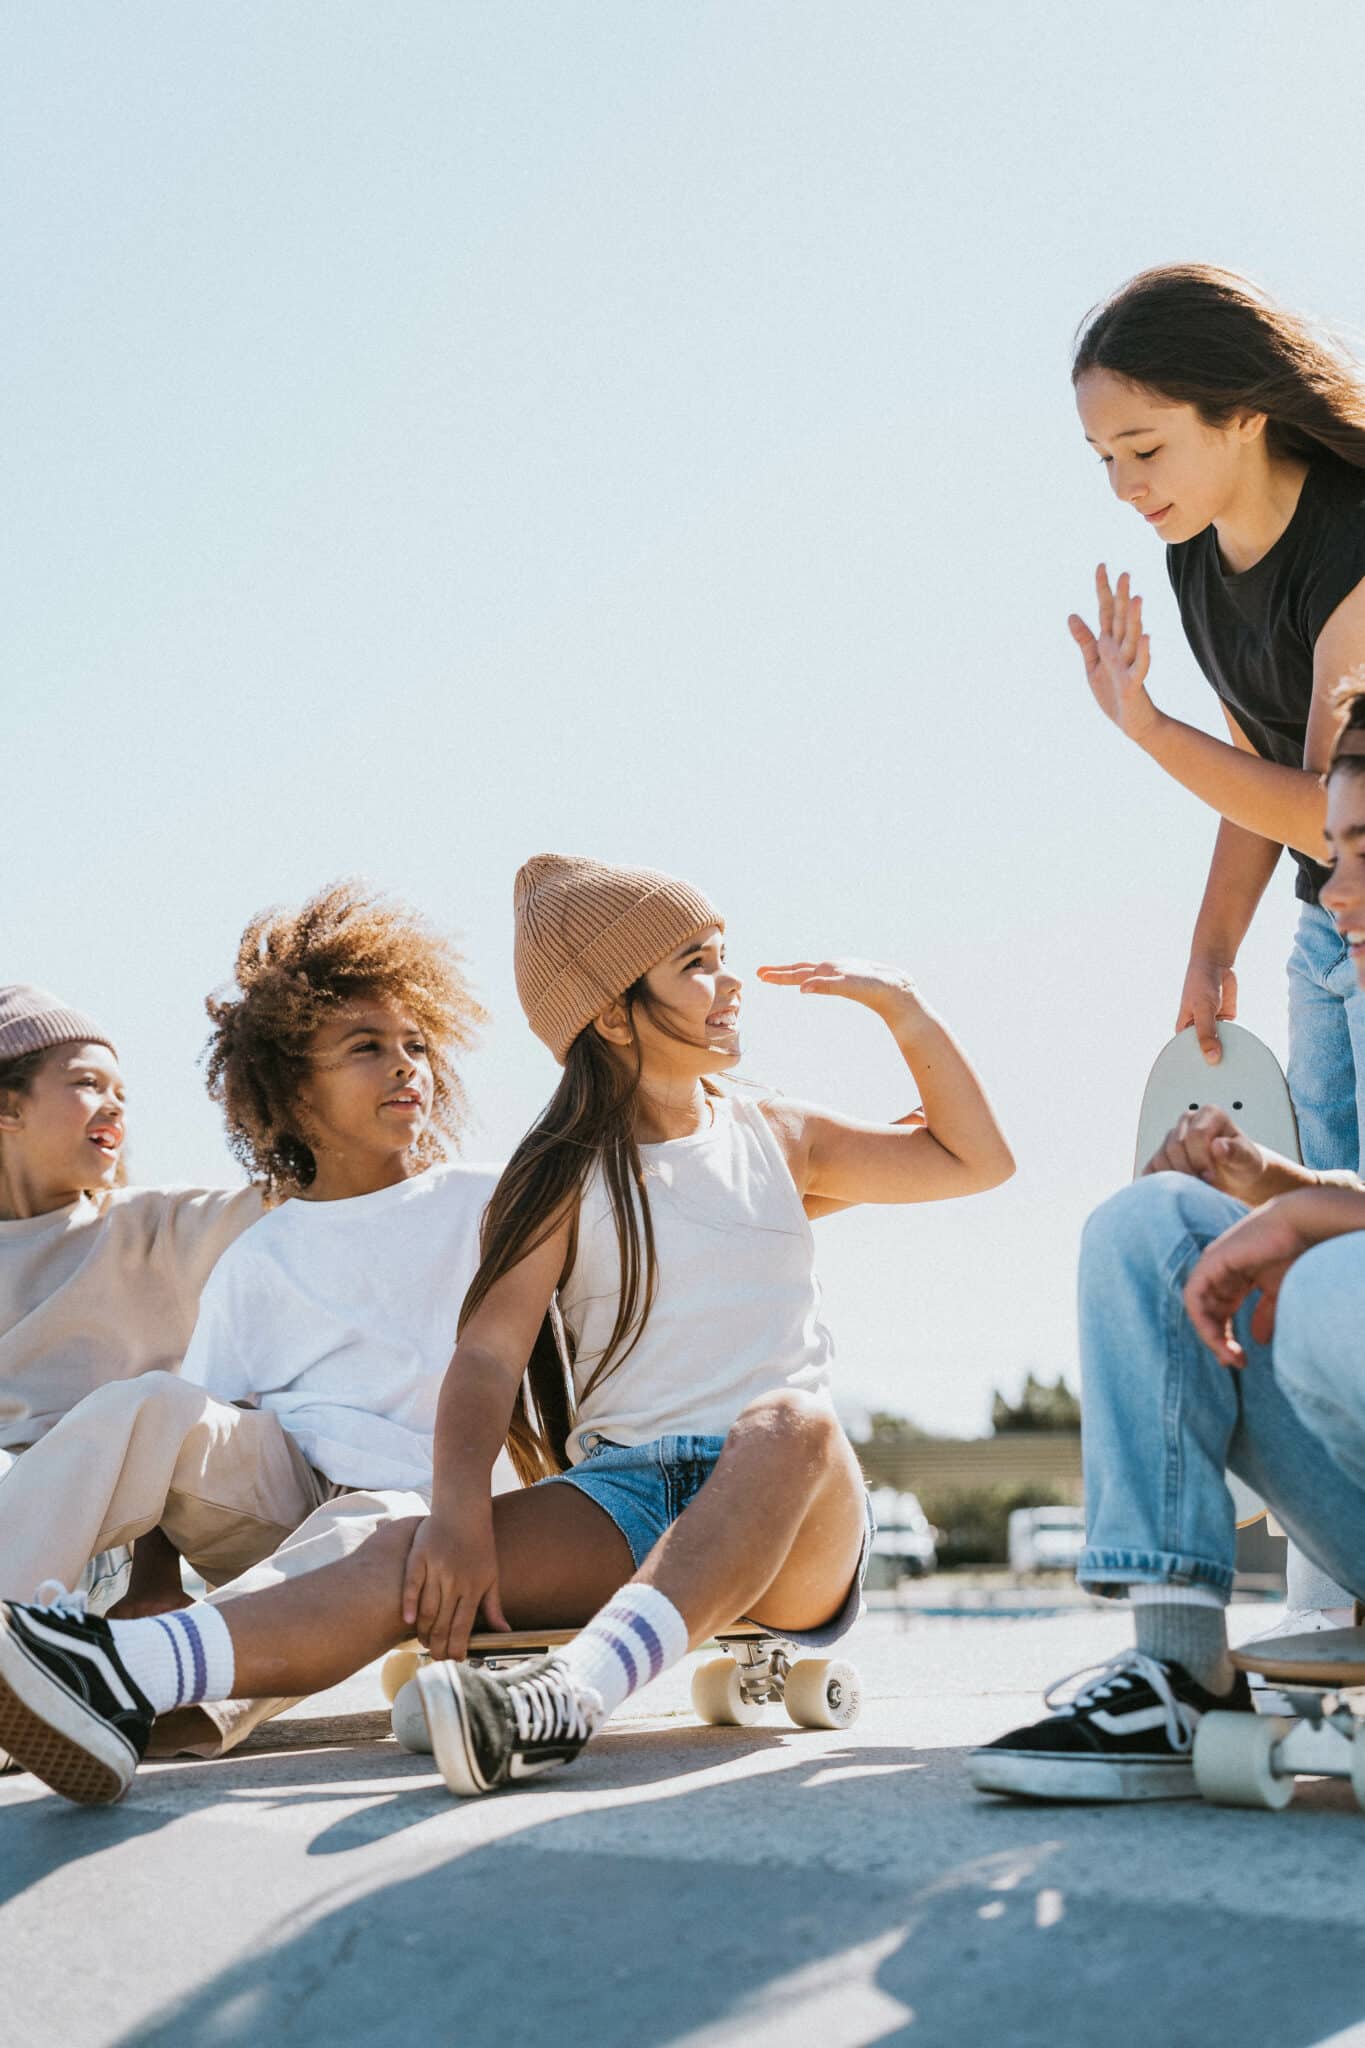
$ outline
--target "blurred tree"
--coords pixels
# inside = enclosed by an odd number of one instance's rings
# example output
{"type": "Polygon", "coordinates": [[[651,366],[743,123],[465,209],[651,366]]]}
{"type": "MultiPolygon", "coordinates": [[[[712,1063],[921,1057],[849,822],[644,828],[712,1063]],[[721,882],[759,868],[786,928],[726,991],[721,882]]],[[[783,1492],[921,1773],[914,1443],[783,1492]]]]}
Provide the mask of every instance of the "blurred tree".
{"type": "Polygon", "coordinates": [[[992,1425],[996,1435],[1025,1430],[1079,1432],[1081,1421],[1080,1402],[1060,1373],[1054,1385],[1048,1387],[1030,1371],[1018,1402],[1010,1403],[1000,1391],[994,1395],[992,1405],[992,1425]]]}

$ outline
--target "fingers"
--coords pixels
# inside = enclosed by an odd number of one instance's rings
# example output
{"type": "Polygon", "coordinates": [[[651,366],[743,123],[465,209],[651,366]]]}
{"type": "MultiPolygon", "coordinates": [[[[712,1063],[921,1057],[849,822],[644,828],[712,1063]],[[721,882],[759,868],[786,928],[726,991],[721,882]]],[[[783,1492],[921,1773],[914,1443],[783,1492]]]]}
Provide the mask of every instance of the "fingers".
{"type": "Polygon", "coordinates": [[[485,1594],[482,1604],[482,1610],[486,1626],[492,1630],[499,1632],[510,1632],[510,1625],[501,1606],[499,1589],[496,1580],[485,1594]]]}
{"type": "Polygon", "coordinates": [[[777,965],[761,965],[755,970],[759,979],[776,984],[797,982],[806,976],[817,971],[817,963],[806,961],[777,965]]]}
{"type": "Polygon", "coordinates": [[[1211,994],[1206,994],[1194,999],[1192,1006],[1192,1021],[1196,1029],[1201,1050],[1206,1061],[1214,1066],[1221,1060],[1222,1050],[1216,1027],[1216,1004],[1211,994]]]}
{"type": "Polygon", "coordinates": [[[1106,566],[1102,563],[1097,567],[1095,579],[1100,629],[1101,635],[1112,634],[1115,608],[1114,596],[1109,583],[1106,566]]]}
{"type": "Polygon", "coordinates": [[[415,1544],[410,1548],[404,1576],[402,1595],[402,1615],[405,1626],[415,1632],[424,1578],[424,1565],[419,1547],[415,1544]]]}
{"type": "Polygon", "coordinates": [[[1236,1367],[1245,1363],[1245,1355],[1232,1329],[1232,1317],[1248,1289],[1235,1273],[1221,1271],[1207,1252],[1196,1267],[1185,1289],[1185,1305],[1195,1331],[1215,1357],[1225,1366],[1236,1367]]]}

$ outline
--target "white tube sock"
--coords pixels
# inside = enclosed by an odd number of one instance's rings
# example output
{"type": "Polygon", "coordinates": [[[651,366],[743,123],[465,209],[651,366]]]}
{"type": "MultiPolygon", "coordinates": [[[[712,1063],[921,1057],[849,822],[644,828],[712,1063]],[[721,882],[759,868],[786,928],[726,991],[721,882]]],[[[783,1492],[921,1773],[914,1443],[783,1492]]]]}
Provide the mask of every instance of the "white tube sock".
{"type": "Polygon", "coordinates": [[[115,1647],[128,1672],[156,1713],[167,1713],[180,1706],[232,1698],[235,1661],[232,1640],[220,1609],[201,1601],[189,1608],[162,1615],[109,1623],[115,1647]]]}
{"type": "Polygon", "coordinates": [[[637,1690],[687,1654],[690,1633],[683,1617],[671,1602],[651,1585],[629,1582],[558,1655],[578,1687],[596,1692],[602,1698],[604,1719],[637,1690]]]}

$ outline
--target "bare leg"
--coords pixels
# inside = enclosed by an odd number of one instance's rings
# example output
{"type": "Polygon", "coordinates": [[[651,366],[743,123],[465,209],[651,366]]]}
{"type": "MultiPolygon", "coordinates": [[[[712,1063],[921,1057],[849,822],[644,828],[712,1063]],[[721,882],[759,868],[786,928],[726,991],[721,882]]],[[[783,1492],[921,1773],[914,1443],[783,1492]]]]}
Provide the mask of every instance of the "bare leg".
{"type": "MultiPolygon", "coordinates": [[[[220,1609],[234,1643],[234,1693],[244,1698],[306,1695],[337,1683],[411,1634],[400,1613],[403,1572],[418,1519],[406,1518],[381,1527],[350,1556],[295,1580],[224,1603],[220,1609]]],[[[499,1495],[493,1505],[502,1604],[512,1626],[571,1626],[590,1617],[631,1575],[630,1547],[607,1515],[576,1488],[553,1486],[499,1495]]]]}
{"type": "Polygon", "coordinates": [[[840,1609],[856,1571],[865,1523],[864,1487],[855,1455],[831,1411],[802,1394],[777,1394],[754,1401],[732,1427],[714,1473],[688,1508],[655,1546],[634,1577],[666,1596],[685,1618],[693,1648],[741,1615],[750,1615],[776,1630],[818,1628],[840,1609]]]}

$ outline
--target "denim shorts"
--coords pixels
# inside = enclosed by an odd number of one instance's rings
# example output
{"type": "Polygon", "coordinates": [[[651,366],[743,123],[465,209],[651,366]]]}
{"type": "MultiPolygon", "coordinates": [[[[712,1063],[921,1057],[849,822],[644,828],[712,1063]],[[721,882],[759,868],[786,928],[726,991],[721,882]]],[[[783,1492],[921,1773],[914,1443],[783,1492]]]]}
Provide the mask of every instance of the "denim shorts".
{"type": "MultiPolygon", "coordinates": [[[[538,1484],[572,1484],[588,1496],[611,1518],[629,1545],[636,1568],[697,1495],[713,1471],[727,1439],[722,1435],[670,1435],[634,1446],[623,1446],[585,1431],[583,1459],[575,1467],[538,1484]]],[[[858,1619],[863,1609],[862,1590],[876,1522],[868,1499],[865,1530],[855,1575],[843,1605],[830,1621],[814,1631],[780,1631],[784,1639],[808,1648],[827,1648],[841,1639],[858,1619]]]]}

